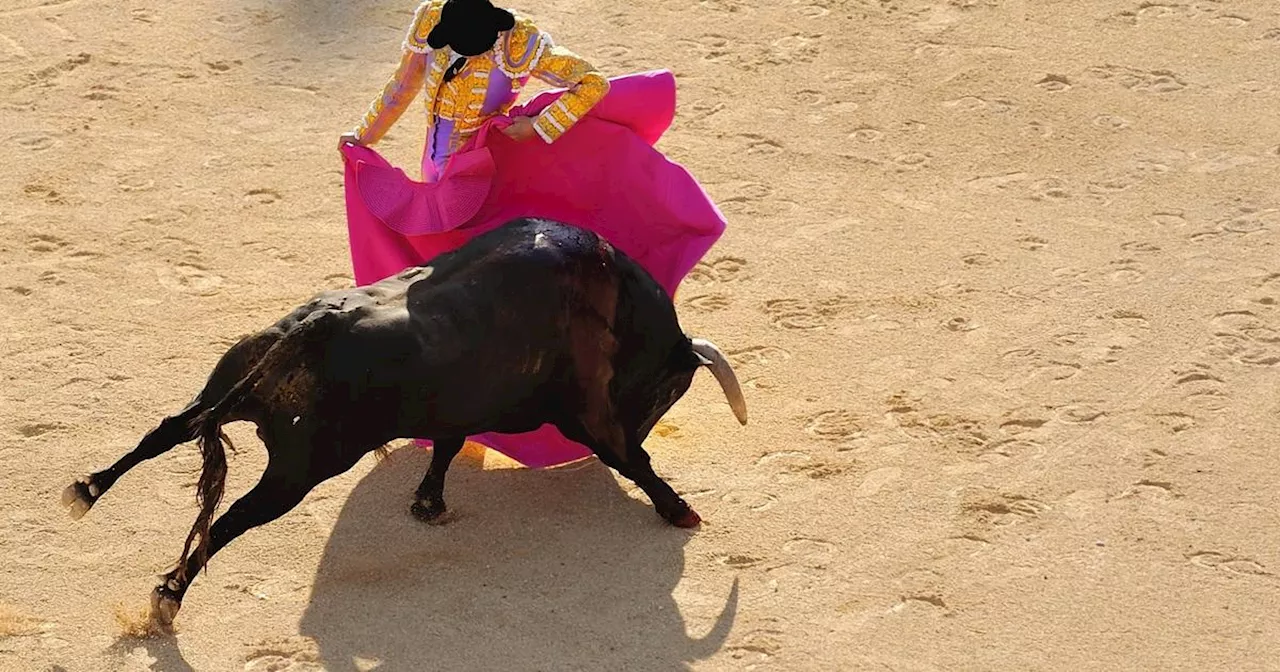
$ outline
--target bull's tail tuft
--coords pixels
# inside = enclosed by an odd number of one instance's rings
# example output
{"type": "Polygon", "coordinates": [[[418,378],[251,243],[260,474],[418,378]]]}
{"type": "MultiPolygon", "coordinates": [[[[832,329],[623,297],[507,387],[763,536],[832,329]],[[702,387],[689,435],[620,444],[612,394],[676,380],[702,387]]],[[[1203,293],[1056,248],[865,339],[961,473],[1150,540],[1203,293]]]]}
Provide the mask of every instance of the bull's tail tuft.
{"type": "MultiPolygon", "coordinates": [[[[198,440],[202,459],[202,470],[197,486],[197,501],[200,508],[197,518],[184,544],[182,558],[187,558],[194,544],[196,557],[202,567],[207,562],[210,538],[210,529],[213,517],[223,497],[227,473],[227,466],[224,443],[230,443],[222,429],[221,416],[215,414],[215,409],[201,414],[195,421],[199,426],[198,440]]],[[[180,581],[190,580],[185,575],[185,565],[178,568],[180,581]]]]}
{"type": "MultiPolygon", "coordinates": [[[[197,486],[197,500],[200,510],[184,545],[182,559],[188,558],[193,546],[201,567],[206,567],[210,542],[210,529],[214,515],[223,497],[227,473],[225,447],[234,447],[222,429],[223,422],[250,396],[259,383],[270,373],[302,352],[317,332],[317,327],[331,322],[329,313],[315,313],[302,321],[272,345],[247,374],[239,381],[211,408],[199,414],[190,424],[197,437],[202,457],[202,470],[197,486]]],[[[177,568],[179,580],[188,580],[185,563],[177,568]]]]}

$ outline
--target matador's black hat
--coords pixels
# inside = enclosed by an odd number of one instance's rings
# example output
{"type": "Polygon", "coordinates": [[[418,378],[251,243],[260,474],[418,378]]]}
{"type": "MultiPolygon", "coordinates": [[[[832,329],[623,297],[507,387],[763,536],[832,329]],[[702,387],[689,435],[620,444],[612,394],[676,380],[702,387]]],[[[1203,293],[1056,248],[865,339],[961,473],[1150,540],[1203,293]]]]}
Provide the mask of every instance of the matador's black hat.
{"type": "Polygon", "coordinates": [[[448,46],[462,56],[478,56],[493,48],[500,32],[510,30],[515,26],[515,18],[511,12],[494,6],[489,0],[447,0],[442,9],[439,22],[428,35],[427,41],[430,48],[439,49],[448,46]]]}

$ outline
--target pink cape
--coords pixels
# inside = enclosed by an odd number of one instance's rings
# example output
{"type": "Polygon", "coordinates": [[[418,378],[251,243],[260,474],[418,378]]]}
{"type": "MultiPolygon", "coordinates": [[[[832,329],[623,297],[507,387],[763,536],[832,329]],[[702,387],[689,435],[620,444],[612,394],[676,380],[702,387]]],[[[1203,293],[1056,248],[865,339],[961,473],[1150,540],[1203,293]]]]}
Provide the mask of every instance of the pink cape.
{"type": "MultiPolygon", "coordinates": [[[[426,183],[413,180],[370,148],[344,144],[345,192],[351,253],[356,283],[364,286],[457,248],[471,238],[519,217],[544,217],[587,228],[599,234],[640,263],[672,296],[684,277],[721,236],[727,222],[693,177],[653,147],[675,117],[675,80],[666,70],[612,78],[610,92],[585,116],[551,145],[537,139],[517,143],[499,131],[510,124],[510,118],[494,118],[450,158],[438,180],[426,183]]],[[[469,438],[532,468],[556,466],[592,455],[588,448],[563,437],[553,426],[545,425],[537,431],[519,434],[486,433],[469,438]]],[[[510,111],[510,116],[533,116],[553,103],[564,91],[549,91],[510,111]]]]}

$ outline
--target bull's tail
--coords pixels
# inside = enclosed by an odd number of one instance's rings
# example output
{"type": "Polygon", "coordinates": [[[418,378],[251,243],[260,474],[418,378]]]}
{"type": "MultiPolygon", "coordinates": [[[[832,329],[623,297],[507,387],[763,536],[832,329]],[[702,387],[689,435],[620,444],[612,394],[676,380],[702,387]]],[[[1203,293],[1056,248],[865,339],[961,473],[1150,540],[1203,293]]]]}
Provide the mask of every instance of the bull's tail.
{"type": "Polygon", "coordinates": [[[184,544],[182,555],[183,562],[177,569],[180,580],[187,580],[185,562],[193,546],[201,567],[205,566],[208,558],[211,522],[224,494],[227,471],[225,448],[231,442],[222,429],[225,419],[243,403],[267,376],[301,353],[319,327],[329,321],[324,319],[330,313],[316,313],[301,322],[271,346],[252,369],[243,376],[215,405],[201,413],[192,421],[191,426],[198,439],[203,464],[196,495],[200,509],[195,522],[184,544]]]}

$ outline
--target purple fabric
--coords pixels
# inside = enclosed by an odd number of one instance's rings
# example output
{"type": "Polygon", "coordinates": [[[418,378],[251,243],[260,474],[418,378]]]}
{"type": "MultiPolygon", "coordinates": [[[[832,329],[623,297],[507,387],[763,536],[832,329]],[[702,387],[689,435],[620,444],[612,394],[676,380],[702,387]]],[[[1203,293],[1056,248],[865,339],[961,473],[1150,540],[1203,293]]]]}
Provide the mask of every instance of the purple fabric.
{"type": "Polygon", "coordinates": [[[437,119],[428,134],[422,162],[422,173],[424,182],[436,182],[443,173],[446,165],[451,155],[449,151],[450,140],[454,130],[454,121],[445,119],[437,119]]]}
{"type": "Polygon", "coordinates": [[[498,68],[493,68],[489,76],[485,99],[482,106],[482,114],[487,115],[493,114],[513,101],[517,94],[512,89],[512,80],[498,68]]]}

